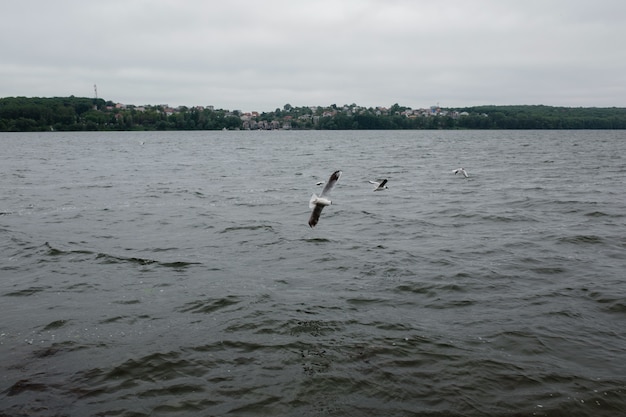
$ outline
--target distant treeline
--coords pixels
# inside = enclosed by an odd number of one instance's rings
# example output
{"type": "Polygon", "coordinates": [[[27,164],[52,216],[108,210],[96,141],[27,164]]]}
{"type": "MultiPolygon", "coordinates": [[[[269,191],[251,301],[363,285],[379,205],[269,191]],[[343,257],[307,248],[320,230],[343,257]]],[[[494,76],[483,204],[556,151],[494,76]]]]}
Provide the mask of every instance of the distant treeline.
{"type": "Polygon", "coordinates": [[[467,108],[463,110],[471,114],[467,120],[461,120],[463,127],[470,128],[499,129],[626,129],[626,108],[618,108],[614,107],[604,108],[589,107],[585,108],[556,107],[540,105],[524,105],[520,106],[481,106],[467,108]]]}
{"type": "Polygon", "coordinates": [[[416,110],[395,104],[389,108],[367,108],[355,105],[316,107],[294,107],[288,104],[272,112],[256,113],[243,113],[239,111],[217,110],[210,107],[178,107],[173,109],[165,105],[149,105],[143,106],[123,105],[97,98],[71,97],[37,98],[15,97],[0,98],[0,131],[11,132],[44,131],[107,131],[152,130],[293,129],[347,130],[360,129],[626,129],[626,108],[576,108],[535,105],[507,106],[483,106],[449,109],[434,107],[416,110]]]}

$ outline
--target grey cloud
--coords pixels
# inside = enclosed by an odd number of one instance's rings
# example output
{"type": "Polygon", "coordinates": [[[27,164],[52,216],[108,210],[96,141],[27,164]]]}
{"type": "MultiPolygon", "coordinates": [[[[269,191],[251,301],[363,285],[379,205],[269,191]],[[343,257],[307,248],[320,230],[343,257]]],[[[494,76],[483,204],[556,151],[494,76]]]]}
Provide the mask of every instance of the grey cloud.
{"type": "Polygon", "coordinates": [[[479,104],[538,104],[576,106],[623,106],[626,57],[622,43],[626,30],[620,18],[626,13],[626,3],[620,0],[601,0],[591,3],[579,0],[503,2],[497,0],[432,2],[412,1],[338,1],[299,2],[276,0],[261,3],[241,0],[223,3],[194,0],[178,2],[164,0],[87,2],[35,0],[6,4],[0,19],[0,46],[4,54],[0,67],[0,96],[92,96],[95,82],[102,98],[133,104],[210,105],[226,108],[267,111],[288,103],[295,105],[316,105],[356,103],[367,106],[401,104],[418,108],[439,102],[449,107],[479,104]]]}

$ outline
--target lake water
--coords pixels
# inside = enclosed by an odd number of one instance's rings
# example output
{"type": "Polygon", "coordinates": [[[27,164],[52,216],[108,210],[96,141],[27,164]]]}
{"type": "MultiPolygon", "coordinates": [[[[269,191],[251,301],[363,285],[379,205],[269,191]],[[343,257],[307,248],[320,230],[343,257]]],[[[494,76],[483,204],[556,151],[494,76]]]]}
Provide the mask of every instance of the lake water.
{"type": "Polygon", "coordinates": [[[618,416],[626,412],[626,131],[309,131],[243,132],[0,133],[0,416],[124,416],[618,416]],[[344,171],[316,228],[308,228],[309,198],[336,168],[344,171]],[[368,180],[388,178],[389,190],[374,193],[368,180]],[[467,179],[451,172],[461,165],[470,173],[467,179]]]}

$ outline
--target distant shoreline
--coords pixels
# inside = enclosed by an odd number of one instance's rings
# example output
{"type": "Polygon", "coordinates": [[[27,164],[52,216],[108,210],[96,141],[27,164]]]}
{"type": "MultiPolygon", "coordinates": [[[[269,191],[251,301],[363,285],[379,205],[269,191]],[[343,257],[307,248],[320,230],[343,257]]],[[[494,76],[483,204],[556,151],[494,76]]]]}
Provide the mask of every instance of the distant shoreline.
{"type": "Polygon", "coordinates": [[[559,107],[539,105],[520,105],[500,106],[492,105],[455,108],[444,108],[437,106],[415,109],[397,104],[387,107],[366,108],[355,104],[339,106],[335,105],[295,107],[288,104],[271,112],[245,112],[197,106],[172,108],[166,105],[127,105],[102,99],[69,96],[71,97],[37,98],[16,97],[0,98],[0,132],[86,131],[173,131],[196,130],[611,130],[626,130],[626,108],[610,107],[606,108],[588,107],[559,107]]]}

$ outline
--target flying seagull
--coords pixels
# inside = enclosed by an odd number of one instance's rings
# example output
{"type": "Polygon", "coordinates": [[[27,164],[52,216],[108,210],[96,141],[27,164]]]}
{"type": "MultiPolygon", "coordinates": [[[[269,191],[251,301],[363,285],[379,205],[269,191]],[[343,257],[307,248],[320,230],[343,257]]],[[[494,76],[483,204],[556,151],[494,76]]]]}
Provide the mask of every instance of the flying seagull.
{"type": "Polygon", "coordinates": [[[455,174],[460,173],[466,178],[469,176],[467,172],[463,169],[465,168],[458,168],[452,172],[455,174]]]}
{"type": "Polygon", "coordinates": [[[387,186],[386,184],[388,180],[386,179],[384,179],[379,182],[380,181],[371,181],[373,180],[367,181],[370,183],[375,185],[377,187],[372,191],[381,191],[389,188],[387,186]]]}
{"type": "Polygon", "coordinates": [[[314,193],[311,198],[309,202],[309,207],[313,210],[309,219],[308,224],[312,229],[318,223],[321,213],[324,207],[332,204],[331,200],[328,198],[332,190],[336,183],[342,175],[342,171],[339,170],[332,173],[330,177],[319,196],[314,193]]]}

